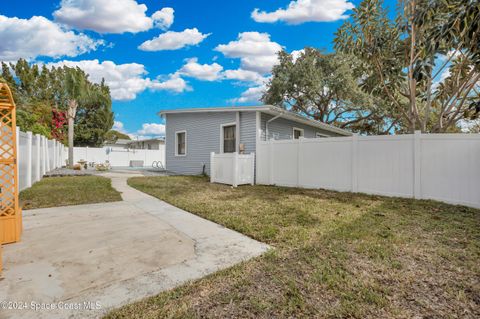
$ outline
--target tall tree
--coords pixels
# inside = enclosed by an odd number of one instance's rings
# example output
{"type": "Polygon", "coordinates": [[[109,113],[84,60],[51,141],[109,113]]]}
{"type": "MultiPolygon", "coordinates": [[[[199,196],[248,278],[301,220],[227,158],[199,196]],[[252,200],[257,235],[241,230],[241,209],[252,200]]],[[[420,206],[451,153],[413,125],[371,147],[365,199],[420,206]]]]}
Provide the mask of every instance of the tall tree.
{"type": "Polygon", "coordinates": [[[400,132],[412,132],[417,129],[427,132],[443,132],[457,128],[459,121],[473,118],[477,115],[478,94],[480,74],[480,38],[480,6],[478,1],[470,0],[404,0],[399,2],[395,21],[390,20],[381,0],[364,0],[354,11],[351,21],[346,21],[336,34],[335,47],[337,51],[355,55],[361,60],[360,71],[363,75],[361,85],[363,90],[387,101],[392,115],[398,120],[400,132]]]}
{"type": "Polygon", "coordinates": [[[105,136],[105,142],[111,143],[115,143],[118,139],[125,139],[129,140],[131,139],[129,135],[123,133],[115,130],[110,130],[105,136]]]}
{"type": "Polygon", "coordinates": [[[108,85],[107,87],[103,81],[100,85],[95,84],[95,88],[89,87],[93,84],[89,84],[88,93],[82,102],[76,116],[75,127],[75,145],[84,146],[101,146],[106,138],[106,135],[113,125],[114,119],[111,110],[111,100],[108,85]]]}
{"type": "Polygon", "coordinates": [[[361,90],[357,84],[359,75],[354,72],[357,61],[353,56],[338,54],[325,54],[313,48],[307,48],[296,58],[286,52],[279,52],[279,64],[273,67],[272,77],[262,98],[264,103],[280,106],[305,115],[316,120],[343,128],[348,128],[354,131],[370,133],[382,133],[393,125],[382,113],[382,101],[374,101],[371,95],[361,90]]]}
{"type": "Polygon", "coordinates": [[[74,135],[74,123],[77,110],[79,103],[83,103],[83,102],[87,97],[87,86],[86,77],[84,73],[81,69],[77,68],[69,68],[65,69],[65,73],[63,86],[67,100],[67,108],[68,130],[68,163],[71,168],[74,164],[73,159],[74,135]]]}
{"type": "Polygon", "coordinates": [[[90,82],[87,75],[81,70],[67,67],[52,67],[32,65],[21,58],[17,63],[6,64],[2,62],[1,77],[11,86],[17,105],[17,113],[18,125],[24,130],[63,140],[63,127],[57,127],[59,123],[56,118],[58,114],[66,112],[69,105],[77,104],[77,110],[74,122],[74,143],[83,146],[97,146],[102,144],[106,134],[113,125],[113,113],[111,109],[111,100],[108,86],[103,82],[99,84],[90,82]]]}

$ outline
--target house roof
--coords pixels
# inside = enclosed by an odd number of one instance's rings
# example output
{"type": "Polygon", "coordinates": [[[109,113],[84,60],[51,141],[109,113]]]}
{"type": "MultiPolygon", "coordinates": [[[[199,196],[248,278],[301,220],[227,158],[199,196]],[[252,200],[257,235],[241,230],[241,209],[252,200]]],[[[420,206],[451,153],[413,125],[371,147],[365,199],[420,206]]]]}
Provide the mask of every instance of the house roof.
{"type": "Polygon", "coordinates": [[[164,115],[171,114],[191,113],[214,112],[236,112],[259,111],[275,116],[279,116],[283,118],[287,119],[324,130],[336,133],[341,135],[348,136],[352,135],[352,133],[337,127],[330,125],[311,119],[305,117],[296,113],[271,105],[264,105],[260,106],[245,106],[239,107],[235,106],[231,107],[223,107],[201,108],[194,108],[170,110],[161,111],[158,114],[163,117],[164,115]]]}
{"type": "Polygon", "coordinates": [[[129,143],[131,141],[128,139],[117,139],[114,144],[121,145],[125,145],[129,143]]]}

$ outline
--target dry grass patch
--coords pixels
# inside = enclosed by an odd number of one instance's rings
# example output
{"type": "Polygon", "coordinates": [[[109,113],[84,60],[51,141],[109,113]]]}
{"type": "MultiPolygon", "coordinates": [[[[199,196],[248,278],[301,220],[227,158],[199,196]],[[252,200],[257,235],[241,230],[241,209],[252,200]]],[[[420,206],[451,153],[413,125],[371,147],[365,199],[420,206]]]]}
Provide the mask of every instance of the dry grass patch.
{"type": "Polygon", "coordinates": [[[208,183],[207,179],[199,177],[140,177],[129,179],[129,185],[179,207],[274,246],[276,249],[262,256],[159,295],[121,308],[110,313],[107,318],[147,318],[224,317],[247,318],[296,317],[347,317],[366,318],[449,317],[475,318],[480,316],[480,214],[478,210],[431,201],[423,201],[327,191],[263,186],[244,186],[234,189],[228,186],[208,183]]]}

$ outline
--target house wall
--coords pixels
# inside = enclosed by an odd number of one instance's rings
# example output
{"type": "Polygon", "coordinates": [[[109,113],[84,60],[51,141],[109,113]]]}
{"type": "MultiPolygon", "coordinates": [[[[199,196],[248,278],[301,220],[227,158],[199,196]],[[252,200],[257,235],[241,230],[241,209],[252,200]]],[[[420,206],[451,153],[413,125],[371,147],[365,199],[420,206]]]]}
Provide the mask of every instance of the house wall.
{"type": "MultiPolygon", "coordinates": [[[[199,112],[197,113],[188,113],[166,114],[166,169],[174,173],[194,175],[202,173],[204,164],[206,173],[210,175],[210,152],[220,153],[221,147],[221,125],[236,122],[236,116],[237,112],[199,112]],[[175,133],[179,131],[186,131],[186,156],[175,156],[175,133]]],[[[279,118],[269,124],[269,129],[270,135],[276,134],[279,139],[292,139],[293,127],[304,129],[305,138],[314,138],[317,132],[334,137],[335,133],[330,132],[308,126],[294,121],[279,118]]],[[[239,127],[240,133],[240,143],[244,144],[245,150],[245,154],[256,152],[256,111],[249,111],[245,112],[239,112],[240,116],[240,123],[239,127]]],[[[263,140],[265,137],[265,122],[273,116],[261,113],[260,117],[262,134],[261,134],[263,140]]]]}
{"type": "MultiPolygon", "coordinates": [[[[281,140],[292,139],[293,131],[293,127],[299,128],[304,130],[304,138],[315,138],[317,132],[328,136],[339,136],[341,135],[328,131],[327,131],[310,126],[290,120],[286,119],[280,117],[269,123],[268,127],[269,133],[271,139],[281,140]]],[[[274,117],[269,114],[261,113],[261,140],[265,140],[266,128],[266,122],[274,117]]]]}
{"type": "Polygon", "coordinates": [[[245,147],[245,154],[252,153],[256,151],[256,112],[240,112],[240,143],[243,143],[245,147]]]}
{"type": "MultiPolygon", "coordinates": [[[[220,147],[221,125],[223,124],[236,122],[236,112],[205,112],[201,113],[166,114],[166,169],[174,173],[195,175],[202,173],[203,165],[205,165],[207,174],[210,174],[210,152],[220,153],[220,147]],[[175,132],[184,130],[187,132],[186,136],[186,156],[175,156],[175,132]]],[[[240,112],[240,143],[245,144],[245,153],[255,152],[255,112],[240,112]]]]}

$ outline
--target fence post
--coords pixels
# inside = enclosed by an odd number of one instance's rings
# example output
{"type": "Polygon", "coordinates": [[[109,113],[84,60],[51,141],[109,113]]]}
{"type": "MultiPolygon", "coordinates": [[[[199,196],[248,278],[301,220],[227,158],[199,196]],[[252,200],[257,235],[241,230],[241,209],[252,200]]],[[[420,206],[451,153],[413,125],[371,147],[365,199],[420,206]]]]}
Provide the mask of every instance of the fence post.
{"type": "Polygon", "coordinates": [[[210,154],[210,182],[213,183],[215,182],[215,175],[214,177],[215,171],[215,154],[216,153],[212,152],[210,154]]]}
{"type": "Polygon", "coordinates": [[[41,163],[40,159],[41,153],[40,154],[41,146],[41,139],[39,134],[35,134],[36,145],[36,149],[35,151],[36,155],[35,160],[35,166],[36,168],[35,173],[35,178],[34,182],[36,182],[40,180],[41,178],[41,163]]]}
{"type": "Polygon", "coordinates": [[[47,172],[51,170],[50,163],[50,156],[49,141],[46,137],[45,139],[45,143],[46,157],[46,170],[47,172]]]}
{"type": "Polygon", "coordinates": [[[302,149],[302,145],[303,137],[298,137],[300,138],[296,141],[297,143],[297,158],[296,177],[296,187],[300,187],[301,186],[300,181],[300,177],[301,163],[302,157],[301,153],[303,148],[302,149]]]}
{"type": "Polygon", "coordinates": [[[53,165],[52,169],[56,169],[57,167],[57,143],[55,139],[52,139],[52,142],[53,146],[52,144],[53,158],[53,165]]]}
{"type": "Polygon", "coordinates": [[[45,143],[46,138],[45,136],[41,136],[42,154],[42,176],[45,175],[45,174],[47,170],[47,158],[46,151],[47,153],[46,146],[46,141],[45,143]]]}
{"type": "Polygon", "coordinates": [[[273,165],[274,161],[274,144],[273,146],[274,141],[272,140],[268,140],[267,138],[267,143],[269,143],[269,168],[268,166],[269,172],[269,185],[273,185],[274,177],[274,169],[273,165]]]}
{"type": "Polygon", "coordinates": [[[352,192],[358,192],[358,134],[356,133],[354,134],[353,134],[351,138],[352,144],[352,158],[351,156],[352,162],[351,173],[352,179],[351,184],[352,182],[352,192]]]}
{"type": "Polygon", "coordinates": [[[28,188],[32,186],[32,137],[32,132],[28,131],[27,134],[27,148],[26,163],[27,165],[26,170],[26,187],[28,188]]]}
{"type": "Polygon", "coordinates": [[[254,185],[255,183],[255,152],[254,152],[250,154],[251,156],[251,177],[252,175],[251,181],[251,185],[254,185]]]}
{"type": "Polygon", "coordinates": [[[233,154],[233,187],[237,187],[238,185],[238,154],[239,153],[235,152],[233,154]]]}
{"type": "Polygon", "coordinates": [[[65,163],[65,147],[63,143],[61,145],[61,160],[60,167],[63,167],[65,163]]]}
{"type": "MultiPolygon", "coordinates": [[[[17,125],[16,127],[16,149],[17,153],[16,158],[16,171],[18,183],[18,186],[19,186],[20,177],[20,173],[19,169],[21,160],[22,160],[22,156],[24,156],[24,154],[21,154],[20,145],[20,129],[17,125]]],[[[20,191],[20,187],[18,187],[17,186],[17,191],[20,191]]]]}
{"type": "Polygon", "coordinates": [[[419,199],[423,198],[422,197],[421,190],[421,145],[420,141],[421,135],[421,131],[417,130],[416,130],[413,135],[414,141],[413,145],[414,147],[413,151],[414,159],[414,179],[413,177],[414,183],[413,187],[414,193],[414,198],[419,199]]]}
{"type": "Polygon", "coordinates": [[[60,154],[59,152],[60,148],[59,144],[57,140],[53,140],[55,141],[55,168],[58,168],[59,166],[59,154],[60,154]]]}

